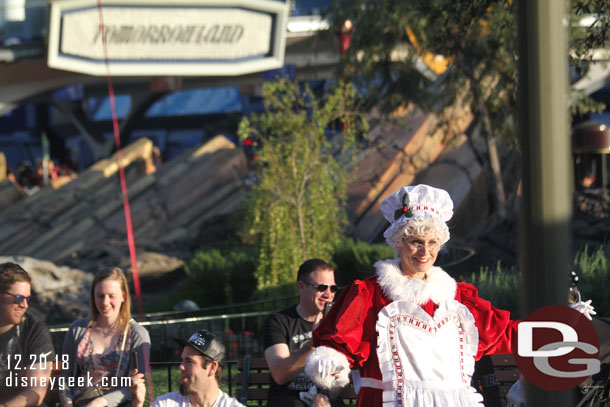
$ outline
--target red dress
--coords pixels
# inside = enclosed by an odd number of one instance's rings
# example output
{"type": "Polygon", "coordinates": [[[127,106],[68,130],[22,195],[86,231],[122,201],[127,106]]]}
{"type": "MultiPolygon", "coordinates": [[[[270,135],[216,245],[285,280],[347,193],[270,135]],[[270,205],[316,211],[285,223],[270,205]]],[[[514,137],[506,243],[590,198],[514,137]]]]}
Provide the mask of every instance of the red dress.
{"type": "Polygon", "coordinates": [[[359,371],[361,387],[356,405],[365,407],[402,405],[447,406],[475,405],[481,400],[470,385],[470,377],[474,369],[474,361],[486,354],[502,354],[511,352],[511,338],[517,330],[517,321],[511,321],[509,312],[496,309],[487,301],[480,298],[475,287],[466,283],[457,283],[440,268],[434,267],[428,271],[426,280],[412,280],[402,276],[397,259],[376,263],[377,275],[362,281],[357,281],[345,290],[313,334],[314,346],[330,348],[346,356],[350,369],[359,371]]]}

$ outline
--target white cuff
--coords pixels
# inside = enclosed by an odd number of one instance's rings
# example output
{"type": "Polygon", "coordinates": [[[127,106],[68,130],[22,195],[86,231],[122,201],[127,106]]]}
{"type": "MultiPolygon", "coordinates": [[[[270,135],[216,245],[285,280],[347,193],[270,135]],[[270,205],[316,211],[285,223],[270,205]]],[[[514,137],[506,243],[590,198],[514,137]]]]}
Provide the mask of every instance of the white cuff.
{"type": "Polygon", "coordinates": [[[332,392],[339,390],[349,384],[349,363],[345,355],[329,347],[319,346],[308,356],[305,368],[305,374],[318,386],[329,390],[332,392]],[[319,367],[322,364],[328,364],[329,361],[334,363],[334,367],[333,371],[325,375],[321,374],[319,367]]]}

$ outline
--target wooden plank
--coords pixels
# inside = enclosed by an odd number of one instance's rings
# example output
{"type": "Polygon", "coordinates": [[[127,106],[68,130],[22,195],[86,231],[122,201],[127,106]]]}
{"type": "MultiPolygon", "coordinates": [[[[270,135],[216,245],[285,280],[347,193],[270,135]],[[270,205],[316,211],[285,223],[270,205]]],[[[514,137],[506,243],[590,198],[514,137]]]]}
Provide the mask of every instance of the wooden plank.
{"type": "Polygon", "coordinates": [[[269,389],[267,388],[251,388],[249,387],[247,392],[248,396],[248,400],[267,400],[268,398],[268,393],[269,389]]]}
{"type": "MultiPolygon", "coordinates": [[[[22,247],[20,251],[26,254],[34,255],[53,242],[65,240],[65,236],[71,233],[68,230],[75,226],[74,219],[85,218],[91,216],[91,208],[92,202],[79,202],[70,209],[69,205],[67,212],[70,216],[58,216],[59,219],[64,220],[62,224],[52,223],[52,228],[47,232],[41,234],[29,240],[26,247],[22,247]]],[[[154,177],[143,176],[130,186],[130,195],[136,196],[155,182],[154,177]]],[[[119,196],[103,206],[101,210],[93,214],[94,218],[102,210],[115,210],[121,207],[123,202],[118,183],[115,185],[111,185],[119,196]]],[[[109,189],[106,185],[102,190],[102,194],[94,194],[96,198],[93,203],[105,201],[105,195],[109,193],[109,189]]],[[[70,244],[70,241],[65,241],[66,245],[70,244]]]]}
{"type": "Polygon", "coordinates": [[[149,243],[154,243],[158,237],[164,235],[167,230],[167,222],[163,219],[156,218],[155,216],[151,216],[152,219],[150,219],[136,228],[134,228],[134,237],[136,244],[149,243]]]}
{"type": "Polygon", "coordinates": [[[8,166],[7,166],[5,154],[1,151],[0,152],[0,183],[7,179],[8,170],[8,166]]]}
{"type": "MultiPolygon", "coordinates": [[[[78,191],[84,191],[85,195],[91,193],[90,189],[97,190],[97,186],[118,171],[118,163],[116,154],[110,158],[99,161],[81,174],[74,180],[55,190],[51,188],[43,188],[37,193],[22,200],[23,204],[19,205],[13,205],[7,210],[7,215],[13,215],[19,212],[23,212],[38,222],[46,223],[54,219],[77,203],[79,199],[78,191]]],[[[140,165],[148,157],[152,157],[152,141],[142,138],[122,149],[122,162],[127,171],[132,164],[140,165]]]]}
{"type": "Polygon", "coordinates": [[[68,230],[60,242],[52,242],[37,254],[36,252],[36,257],[47,259],[54,262],[64,259],[69,256],[74,252],[83,248],[85,241],[83,237],[87,235],[87,231],[97,223],[92,219],[88,218],[80,221],[73,227],[68,230]],[[71,244],[66,245],[66,242],[71,242],[71,244]]]}
{"type": "MultiPolygon", "coordinates": [[[[249,382],[248,380],[249,385],[261,385],[270,384],[271,378],[271,374],[267,372],[268,373],[263,373],[251,372],[249,375],[249,382]]],[[[241,385],[242,383],[242,375],[237,373],[236,378],[236,384],[241,385]]]]}
{"type": "Polygon", "coordinates": [[[29,240],[28,238],[40,232],[40,225],[34,222],[28,221],[15,221],[8,223],[3,223],[0,227],[0,234],[7,235],[0,237],[0,253],[7,255],[12,255],[19,252],[15,249],[29,240]]]}
{"type": "MultiPolygon", "coordinates": [[[[130,204],[132,224],[134,231],[143,226],[155,212],[153,208],[157,204],[156,199],[156,194],[154,190],[146,190],[140,199],[134,201],[130,204]]],[[[123,239],[126,238],[125,219],[121,200],[121,203],[114,212],[104,219],[98,219],[102,224],[103,226],[113,238],[123,239]]]]}
{"type": "MultiPolygon", "coordinates": [[[[143,137],[128,145],[121,149],[121,164],[124,168],[135,162],[141,160],[143,162],[147,159],[152,157],[153,148],[153,144],[151,140],[143,137]]],[[[101,173],[106,178],[107,178],[118,172],[119,168],[118,156],[116,152],[112,157],[98,161],[87,170],[101,173]]]]}
{"type": "Polygon", "coordinates": [[[520,374],[519,370],[514,369],[508,370],[504,370],[495,368],[495,372],[496,376],[498,382],[502,383],[505,382],[513,383],[519,379],[520,375],[520,374]]]}
{"type": "MultiPolygon", "coordinates": [[[[253,370],[268,370],[268,366],[265,358],[261,357],[259,358],[252,358],[250,362],[250,369],[253,370]]],[[[243,359],[239,359],[237,365],[240,372],[243,370],[243,359]]]]}
{"type": "Polygon", "coordinates": [[[2,211],[2,215],[8,217],[18,217],[30,219],[34,217],[32,214],[32,208],[34,208],[50,194],[54,191],[56,191],[51,188],[43,188],[35,194],[24,197],[24,199],[19,200],[2,211]]]}
{"type": "Polygon", "coordinates": [[[244,187],[241,180],[226,180],[222,183],[213,189],[205,196],[205,199],[196,200],[181,213],[179,213],[172,219],[172,223],[181,226],[188,226],[202,217],[210,214],[210,210],[214,210],[218,206],[225,200],[231,200],[233,197],[233,193],[244,187]]]}
{"type": "Polygon", "coordinates": [[[16,249],[17,251],[25,254],[29,254],[36,253],[45,246],[51,241],[60,238],[63,232],[64,234],[66,230],[74,226],[74,219],[67,221],[62,224],[42,233],[37,233],[29,238],[25,244],[16,249]]]}
{"type": "Polygon", "coordinates": [[[4,180],[0,182],[0,212],[5,208],[6,208],[23,198],[24,196],[17,186],[13,182],[8,179],[4,179],[4,180]]]}
{"type": "Polygon", "coordinates": [[[494,367],[503,366],[516,367],[517,366],[516,361],[513,354],[504,354],[502,355],[491,355],[492,362],[494,366],[494,367]]]}
{"type": "Polygon", "coordinates": [[[205,144],[187,151],[167,164],[161,167],[157,173],[160,187],[165,187],[172,184],[176,178],[181,177],[192,165],[196,165],[201,162],[205,162],[207,158],[205,156],[224,150],[231,150],[235,149],[235,145],[224,136],[216,136],[205,144]]]}
{"type": "Polygon", "coordinates": [[[486,199],[480,199],[481,193],[486,196],[487,191],[485,177],[481,166],[478,161],[470,143],[466,142],[468,137],[464,136],[454,142],[455,149],[441,155],[433,164],[417,175],[414,183],[421,183],[434,186],[446,190],[450,195],[454,204],[454,215],[449,223],[452,237],[465,238],[472,230],[472,224],[478,224],[488,216],[489,206],[486,199]]]}
{"type": "Polygon", "coordinates": [[[388,183],[400,173],[404,171],[404,167],[401,163],[407,158],[415,154],[417,150],[414,146],[419,146],[433,126],[434,119],[433,115],[415,112],[407,121],[396,121],[385,123],[377,127],[370,138],[374,138],[378,132],[384,135],[379,141],[382,145],[376,146],[376,150],[364,158],[358,165],[351,177],[357,177],[358,182],[350,182],[347,192],[350,202],[355,202],[355,207],[350,210],[350,216],[356,219],[360,218],[377,199],[384,190],[388,183]]]}
{"type": "Polygon", "coordinates": [[[223,179],[231,179],[232,175],[232,166],[238,166],[243,159],[242,155],[234,151],[226,150],[211,155],[204,166],[187,171],[181,179],[179,183],[174,183],[163,189],[160,193],[165,199],[164,205],[170,219],[172,219],[188,208],[191,203],[199,199],[205,199],[205,196],[223,179]],[[193,187],[197,184],[197,188],[193,187]]]}
{"type": "Polygon", "coordinates": [[[191,233],[196,233],[204,222],[215,216],[234,213],[240,209],[242,201],[247,197],[247,192],[243,187],[233,192],[230,197],[224,200],[210,210],[205,212],[201,217],[195,220],[188,226],[187,230],[191,233]]]}
{"type": "Polygon", "coordinates": [[[379,210],[380,201],[400,187],[411,184],[419,170],[425,168],[437,158],[449,140],[458,134],[463,133],[473,118],[472,114],[468,111],[466,106],[461,106],[458,101],[455,105],[445,108],[440,114],[430,114],[427,119],[422,122],[416,133],[420,137],[412,137],[402,150],[393,157],[392,164],[384,174],[371,188],[370,194],[360,203],[354,212],[355,220],[354,234],[358,238],[368,241],[375,239],[387,223],[379,210]],[[437,125],[442,119],[447,121],[448,127],[441,128],[437,125]]]}
{"type": "Polygon", "coordinates": [[[199,148],[196,149],[190,156],[189,161],[193,161],[197,160],[204,155],[216,152],[221,150],[228,149],[235,149],[235,144],[231,141],[224,135],[217,135],[204,144],[199,148]]]}
{"type": "MultiPolygon", "coordinates": [[[[123,197],[120,188],[117,186],[112,192],[112,194],[107,194],[105,204],[95,211],[93,217],[97,220],[101,221],[107,218],[116,212],[123,204],[123,197]],[[109,201],[108,196],[113,196],[109,201]]],[[[143,175],[129,186],[128,191],[128,195],[131,202],[135,201],[140,195],[156,184],[157,181],[154,175],[143,175]]]]}
{"type": "MultiPolygon", "coordinates": [[[[105,205],[109,198],[121,194],[120,185],[118,177],[100,179],[100,182],[87,188],[80,187],[74,190],[79,202],[60,215],[55,223],[61,222],[77,217],[88,216],[97,210],[99,206],[105,205]]],[[[140,177],[127,177],[127,183],[130,188],[132,182],[136,182],[140,177]]]]}

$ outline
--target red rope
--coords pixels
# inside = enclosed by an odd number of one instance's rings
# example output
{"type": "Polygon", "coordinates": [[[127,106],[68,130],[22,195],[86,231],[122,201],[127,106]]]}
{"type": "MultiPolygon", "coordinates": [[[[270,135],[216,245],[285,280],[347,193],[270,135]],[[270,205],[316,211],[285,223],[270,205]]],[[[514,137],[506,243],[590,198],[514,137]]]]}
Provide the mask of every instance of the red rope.
{"type": "MultiPolygon", "coordinates": [[[[143,311],[141,291],[137,262],[136,249],[127,188],[125,173],[122,163],[121,141],[120,136],[118,120],[116,109],[115,96],[112,79],[110,72],[106,38],[103,17],[101,0],[97,0],[98,9],[106,72],[107,84],[112,117],[113,128],[116,148],[116,153],[118,164],[121,189],[122,193],[127,237],[131,263],[135,293],[137,301],[139,317],[143,317],[143,311]]],[[[145,372],[148,384],[149,401],[152,403],[154,396],[153,385],[150,374],[150,369],[149,356],[146,351],[144,355],[146,367],[145,372]]]]}
{"type": "Polygon", "coordinates": [[[105,36],[105,28],[103,20],[101,0],[97,0],[98,6],[100,25],[106,71],[107,84],[109,96],[116,149],[116,154],[118,163],[120,182],[122,193],[127,235],[133,278],[135,292],[137,300],[139,316],[143,316],[143,312],[140,283],[137,262],[136,250],[127,189],[125,173],[122,163],[121,141],[120,136],[112,78],[110,74],[106,37],[105,36]]]}

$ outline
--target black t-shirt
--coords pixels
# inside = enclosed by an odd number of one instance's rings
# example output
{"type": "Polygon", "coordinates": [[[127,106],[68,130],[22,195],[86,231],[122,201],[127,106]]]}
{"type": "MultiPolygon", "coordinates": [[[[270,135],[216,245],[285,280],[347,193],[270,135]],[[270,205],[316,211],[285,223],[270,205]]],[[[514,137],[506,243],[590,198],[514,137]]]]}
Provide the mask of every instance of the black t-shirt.
{"type": "Polygon", "coordinates": [[[51,368],[55,357],[53,346],[48,329],[44,324],[27,313],[23,318],[21,323],[10,330],[0,335],[0,403],[18,394],[30,386],[21,387],[22,383],[20,378],[28,376],[26,370],[33,364],[43,363],[43,358],[48,362],[47,368],[51,368]]]}
{"type": "MultiPolygon", "coordinates": [[[[312,339],[313,322],[306,321],[299,316],[296,310],[296,306],[292,307],[269,316],[264,329],[264,345],[265,349],[277,344],[287,344],[291,354],[302,348],[304,345],[311,346],[311,344],[305,344],[312,339]]],[[[314,384],[301,372],[297,377],[290,382],[283,385],[279,385],[271,378],[269,394],[269,399],[281,395],[285,396],[288,393],[297,398],[299,397],[299,392],[306,391],[314,384]]]]}

